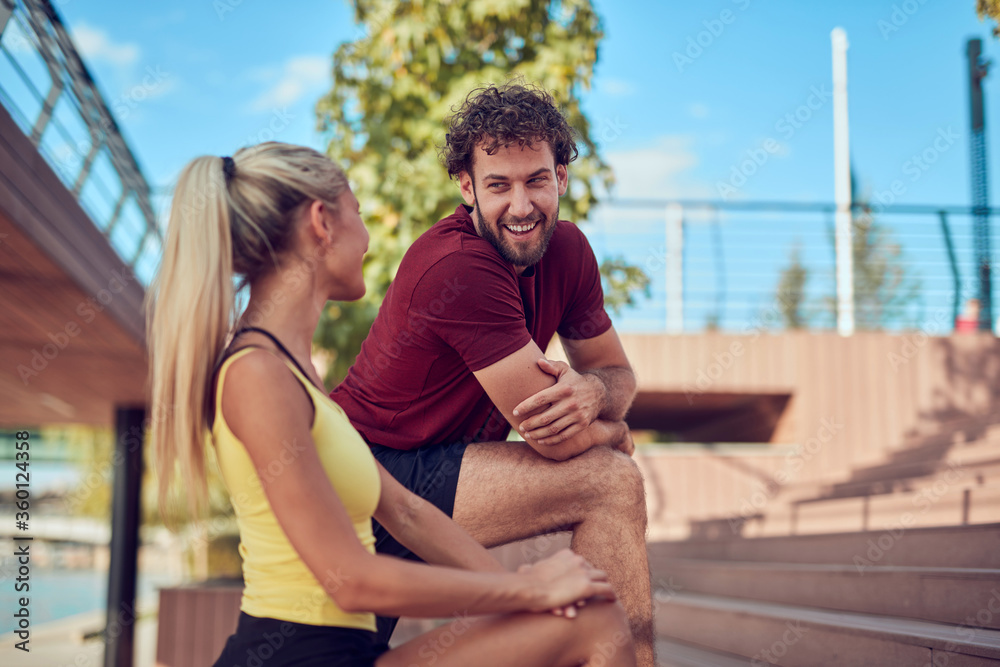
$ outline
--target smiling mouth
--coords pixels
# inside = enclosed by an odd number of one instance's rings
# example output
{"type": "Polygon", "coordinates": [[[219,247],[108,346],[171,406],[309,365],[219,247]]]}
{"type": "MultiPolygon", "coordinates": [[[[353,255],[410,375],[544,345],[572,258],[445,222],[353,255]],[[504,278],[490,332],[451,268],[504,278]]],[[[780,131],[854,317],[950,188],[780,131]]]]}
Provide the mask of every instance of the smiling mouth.
{"type": "Polygon", "coordinates": [[[506,229],[515,235],[520,235],[529,233],[537,226],[538,222],[536,221],[525,224],[511,224],[503,225],[506,229]]]}

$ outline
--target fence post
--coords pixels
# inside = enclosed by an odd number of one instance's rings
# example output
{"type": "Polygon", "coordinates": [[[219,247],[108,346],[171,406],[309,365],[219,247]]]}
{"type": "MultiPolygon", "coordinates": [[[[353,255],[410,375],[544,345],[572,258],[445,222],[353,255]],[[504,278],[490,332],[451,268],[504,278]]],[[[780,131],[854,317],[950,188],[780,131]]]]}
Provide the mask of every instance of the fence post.
{"type": "Polygon", "coordinates": [[[848,39],[843,29],[835,28],[831,33],[833,56],[833,94],[835,194],[836,208],[836,272],[837,294],[837,329],[842,336],[852,336],[855,327],[853,283],[852,199],[850,176],[849,131],[847,93],[847,59],[848,39]]]}
{"type": "Polygon", "coordinates": [[[684,327],[683,302],[683,208],[678,204],[672,203],[667,205],[665,218],[666,226],[666,328],[668,333],[675,334],[683,333],[684,327]]]}

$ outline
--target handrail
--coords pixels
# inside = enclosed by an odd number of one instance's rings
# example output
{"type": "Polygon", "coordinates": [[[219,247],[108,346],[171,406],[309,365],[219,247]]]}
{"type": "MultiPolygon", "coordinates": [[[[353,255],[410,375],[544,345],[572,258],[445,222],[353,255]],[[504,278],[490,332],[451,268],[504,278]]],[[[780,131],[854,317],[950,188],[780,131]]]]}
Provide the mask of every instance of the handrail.
{"type": "Polygon", "coordinates": [[[9,84],[0,83],[0,98],[26,125],[22,129],[42,155],[56,171],[112,246],[143,284],[148,284],[159,258],[163,241],[151,200],[151,189],[104,98],[78,52],[65,26],[49,0],[0,0],[0,52],[18,73],[29,92],[42,106],[35,118],[30,118],[9,90],[9,84]],[[54,128],[66,139],[70,134],[53,114],[60,101],[67,98],[89,134],[89,145],[84,152],[70,140],[65,147],[80,159],[80,169],[75,175],[67,174],[66,160],[60,160],[43,149],[43,141],[54,128]],[[93,168],[103,150],[106,154],[122,190],[107,219],[98,219],[95,211],[84,200],[84,189],[90,181],[98,188],[101,182],[93,168]],[[41,91],[29,77],[4,39],[12,25],[29,39],[32,50],[41,57],[48,69],[51,81],[48,90],[41,91]],[[127,253],[115,240],[121,237],[116,232],[130,198],[139,210],[140,224],[137,235],[126,229],[127,246],[135,248],[127,253]]]}
{"type": "MultiPolygon", "coordinates": [[[[647,199],[639,198],[617,199],[611,198],[600,202],[605,206],[619,208],[662,209],[669,205],[676,204],[685,209],[698,209],[773,212],[835,212],[837,208],[835,203],[770,200],[719,200],[697,199],[647,199]]],[[[935,214],[940,213],[972,215],[976,214],[991,215],[1000,215],[1000,208],[980,207],[953,205],[896,204],[883,206],[877,203],[854,202],[851,209],[858,212],[874,212],[887,215],[900,214],[935,214]]]]}

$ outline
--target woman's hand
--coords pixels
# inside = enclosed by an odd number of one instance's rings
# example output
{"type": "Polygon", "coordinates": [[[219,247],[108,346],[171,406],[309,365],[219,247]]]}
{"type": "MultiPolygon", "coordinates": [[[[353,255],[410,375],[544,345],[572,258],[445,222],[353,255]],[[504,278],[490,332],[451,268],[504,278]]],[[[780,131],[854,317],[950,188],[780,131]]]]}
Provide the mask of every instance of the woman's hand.
{"type": "Polygon", "coordinates": [[[611,601],[615,599],[614,591],[608,582],[606,573],[593,567],[581,556],[575,554],[567,548],[550,557],[529,565],[522,565],[517,572],[535,578],[537,587],[543,591],[544,604],[531,611],[549,611],[556,615],[572,618],[576,616],[576,607],[584,605],[588,599],[595,598],[611,601]]]}

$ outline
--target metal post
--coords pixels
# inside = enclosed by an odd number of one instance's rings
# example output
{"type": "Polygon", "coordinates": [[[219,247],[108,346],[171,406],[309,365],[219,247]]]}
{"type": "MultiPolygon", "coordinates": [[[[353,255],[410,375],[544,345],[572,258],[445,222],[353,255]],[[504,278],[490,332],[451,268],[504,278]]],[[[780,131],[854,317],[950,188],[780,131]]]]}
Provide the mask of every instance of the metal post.
{"type": "Polygon", "coordinates": [[[991,286],[990,229],[984,103],[982,80],[987,75],[988,63],[981,60],[981,39],[970,39],[967,43],[967,50],[969,69],[971,175],[974,223],[974,249],[979,277],[980,330],[991,331],[993,326],[991,286]]]}
{"type": "Polygon", "coordinates": [[[943,210],[938,212],[943,236],[946,246],[953,278],[953,299],[952,316],[951,321],[953,327],[959,316],[961,309],[961,279],[957,260],[951,235],[946,211],[943,210]]]}
{"type": "Polygon", "coordinates": [[[845,31],[838,27],[831,32],[833,59],[834,174],[835,178],[836,232],[837,329],[841,336],[851,336],[855,328],[853,278],[852,203],[850,164],[847,84],[847,60],[846,53],[849,45],[845,31]]]}
{"type": "Polygon", "coordinates": [[[14,6],[12,0],[0,0],[0,36],[1,38],[12,15],[14,6]]]}
{"type": "Polygon", "coordinates": [[[50,66],[49,70],[53,81],[32,131],[30,137],[31,141],[37,146],[40,144],[42,136],[52,116],[55,107],[58,102],[63,90],[63,84],[59,76],[59,72],[55,68],[50,66]]]}
{"type": "Polygon", "coordinates": [[[683,333],[684,327],[683,286],[683,210],[680,205],[673,203],[666,206],[666,301],[666,328],[668,333],[675,334],[683,333]]]}
{"type": "Polygon", "coordinates": [[[137,615],[135,606],[140,517],[140,496],[143,465],[143,425],[146,410],[141,407],[117,407],[115,418],[115,438],[111,547],[108,586],[108,603],[105,633],[105,667],[132,667],[134,654],[134,627],[137,615]]]}

